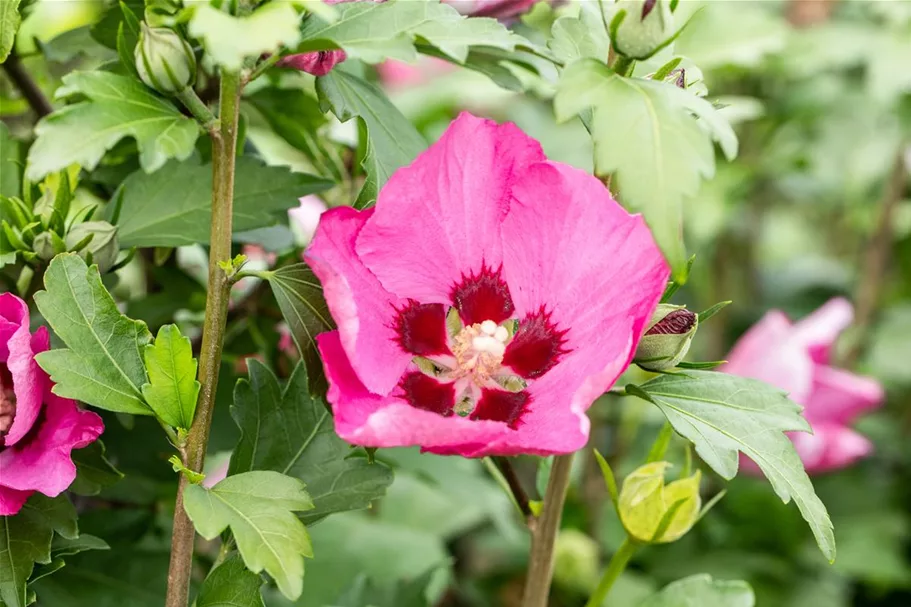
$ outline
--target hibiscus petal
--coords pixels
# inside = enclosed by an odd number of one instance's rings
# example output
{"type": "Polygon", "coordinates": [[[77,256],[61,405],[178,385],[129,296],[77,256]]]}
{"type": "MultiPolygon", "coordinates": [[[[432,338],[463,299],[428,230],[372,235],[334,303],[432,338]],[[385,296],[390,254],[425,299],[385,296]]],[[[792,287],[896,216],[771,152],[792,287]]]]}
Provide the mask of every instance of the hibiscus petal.
{"type": "Polygon", "coordinates": [[[16,398],[16,411],[12,425],[3,440],[7,447],[17,444],[31,429],[39,415],[42,404],[42,396],[47,388],[49,380],[46,374],[35,361],[35,354],[49,349],[49,337],[46,327],[41,327],[33,336],[29,331],[29,315],[28,308],[24,301],[10,293],[3,293],[0,297],[0,340],[4,345],[5,352],[0,352],[0,362],[6,363],[13,383],[12,387],[16,398]]]}
{"type": "Polygon", "coordinates": [[[405,307],[409,303],[390,294],[367,268],[355,252],[355,240],[375,210],[371,209],[360,212],[348,207],[338,207],[323,214],[312,243],[305,253],[305,259],[322,283],[325,297],[336,323],[347,357],[357,361],[357,373],[360,381],[372,391],[381,394],[388,394],[398,382],[412,357],[400,347],[400,337],[396,329],[397,309],[405,307]]]}
{"type": "Polygon", "coordinates": [[[817,422],[830,422],[843,425],[849,424],[859,415],[866,411],[877,408],[884,400],[884,391],[880,384],[871,378],[823,365],[818,365],[815,369],[811,394],[805,405],[805,415],[814,427],[817,422]]]}
{"type": "Polygon", "coordinates": [[[833,298],[815,311],[798,322],[794,326],[793,337],[806,348],[813,360],[820,364],[827,364],[829,360],[829,353],[833,345],[842,331],[850,325],[853,319],[853,307],[845,298],[833,298]]]}
{"type": "Polygon", "coordinates": [[[849,427],[833,424],[816,424],[813,434],[797,432],[790,434],[794,446],[801,458],[808,473],[822,473],[847,467],[872,452],[873,447],[869,440],[849,427]]]}
{"type": "Polygon", "coordinates": [[[71,451],[87,446],[100,436],[104,428],[101,418],[94,413],[80,409],[75,401],[59,397],[48,389],[44,397],[45,405],[42,418],[31,433],[16,446],[7,448],[0,452],[0,470],[4,470],[0,482],[5,487],[22,491],[35,490],[53,498],[69,487],[75,478],[76,468],[71,459],[71,451]]]}
{"type": "Polygon", "coordinates": [[[509,206],[511,186],[526,167],[544,158],[539,144],[525,135],[513,124],[501,125],[463,113],[452,124],[442,137],[411,164],[393,174],[379,194],[376,211],[359,235],[356,246],[358,254],[387,290],[403,298],[412,298],[423,303],[451,303],[452,288],[470,274],[480,274],[483,268],[497,269],[501,263],[500,224],[509,206]]]}
{"type": "Polygon", "coordinates": [[[22,491],[8,488],[0,485],[0,516],[10,516],[18,513],[33,491],[22,491]]]}

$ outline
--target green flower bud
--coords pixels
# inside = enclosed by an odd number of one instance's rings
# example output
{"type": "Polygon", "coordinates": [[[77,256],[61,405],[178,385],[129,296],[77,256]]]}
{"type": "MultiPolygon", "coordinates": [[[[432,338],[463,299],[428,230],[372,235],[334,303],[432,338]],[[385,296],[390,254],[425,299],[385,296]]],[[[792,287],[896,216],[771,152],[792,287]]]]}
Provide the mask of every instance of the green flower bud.
{"type": "Polygon", "coordinates": [[[195,56],[189,44],[174,31],[164,27],[149,27],[143,21],[139,41],[135,49],[135,64],[141,80],[148,86],[163,94],[171,95],[176,94],[195,83],[197,66],[195,56]]]}
{"type": "Polygon", "coordinates": [[[642,368],[652,371],[662,371],[675,367],[686,355],[698,327],[698,316],[684,307],[667,304],[659,304],[652,316],[645,333],[639,343],[634,360],[642,368]]]}
{"type": "Polygon", "coordinates": [[[588,595],[596,586],[600,576],[599,565],[599,549],[597,543],[583,532],[575,529],[562,529],[557,536],[554,551],[555,555],[554,582],[565,588],[575,590],[588,595]]]}
{"type": "Polygon", "coordinates": [[[67,249],[65,242],[54,231],[45,231],[36,236],[32,244],[32,249],[40,259],[47,261],[51,260],[55,255],[65,252],[67,249]]]}
{"type": "Polygon", "coordinates": [[[91,262],[97,264],[100,272],[105,273],[113,266],[119,253],[119,244],[117,236],[117,228],[106,221],[89,221],[76,226],[67,234],[65,242],[68,249],[73,250],[80,246],[90,237],[92,238],[78,251],[79,255],[88,261],[88,255],[91,254],[91,262]]]}
{"type": "Polygon", "coordinates": [[[663,543],[672,542],[683,536],[696,523],[701,506],[699,491],[701,474],[698,470],[693,476],[675,481],[665,485],[664,474],[670,464],[666,462],[653,462],[639,468],[625,478],[619,497],[618,508],[621,520],[629,535],[636,540],[645,543],[663,543]],[[683,500],[671,517],[669,521],[664,520],[673,505],[683,500]],[[666,526],[663,532],[659,534],[663,521],[666,526]]]}
{"type": "Polygon", "coordinates": [[[620,54],[632,59],[646,60],[666,45],[667,41],[675,33],[674,28],[673,17],[668,0],[618,0],[613,7],[613,16],[611,23],[614,49],[620,54]],[[621,12],[625,13],[624,17],[619,16],[621,12]]]}

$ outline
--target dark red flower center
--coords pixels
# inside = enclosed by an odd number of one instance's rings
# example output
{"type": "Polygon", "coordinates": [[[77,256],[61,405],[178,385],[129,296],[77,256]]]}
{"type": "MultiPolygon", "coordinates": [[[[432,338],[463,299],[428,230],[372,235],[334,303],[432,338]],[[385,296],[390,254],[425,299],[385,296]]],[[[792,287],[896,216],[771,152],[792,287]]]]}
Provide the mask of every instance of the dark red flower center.
{"type": "Polygon", "coordinates": [[[498,324],[510,318],[514,312],[514,306],[507,286],[501,275],[500,269],[492,270],[485,265],[477,274],[463,275],[462,281],[451,289],[451,298],[454,306],[459,312],[461,319],[466,325],[470,325],[490,320],[498,324]]]}
{"type": "Polygon", "coordinates": [[[537,312],[528,316],[520,322],[518,330],[506,349],[503,364],[511,368],[520,376],[527,379],[538,378],[551,369],[567,351],[564,347],[566,330],[559,330],[551,320],[551,315],[542,308],[537,312]]]}
{"type": "Polygon", "coordinates": [[[397,324],[396,328],[400,345],[407,352],[420,356],[440,355],[450,353],[450,349],[447,343],[446,320],[446,310],[442,304],[422,304],[410,299],[406,306],[398,310],[397,324]]]}

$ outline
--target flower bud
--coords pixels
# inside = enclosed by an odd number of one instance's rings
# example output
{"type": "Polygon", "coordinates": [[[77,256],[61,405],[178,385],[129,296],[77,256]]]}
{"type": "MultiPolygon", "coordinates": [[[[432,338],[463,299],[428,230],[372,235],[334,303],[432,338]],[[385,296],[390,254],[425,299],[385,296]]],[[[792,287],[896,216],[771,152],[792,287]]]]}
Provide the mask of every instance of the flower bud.
{"type": "Polygon", "coordinates": [[[555,556],[554,580],[559,586],[589,594],[597,584],[600,574],[598,565],[599,559],[599,548],[597,543],[584,533],[575,529],[562,529],[556,539],[554,552],[555,556]]]}
{"type": "Polygon", "coordinates": [[[49,261],[57,254],[65,252],[66,248],[62,240],[54,233],[49,231],[45,231],[36,236],[32,244],[32,249],[41,260],[45,261],[49,261]]]}
{"type": "Polygon", "coordinates": [[[106,221],[90,221],[75,226],[66,236],[66,247],[71,250],[91,236],[91,240],[77,253],[86,260],[91,252],[91,262],[98,265],[99,272],[105,273],[113,266],[119,253],[119,244],[117,236],[117,228],[106,221]]]}
{"type": "Polygon", "coordinates": [[[179,92],[195,83],[197,66],[195,56],[189,44],[174,31],[164,27],[148,27],[143,21],[139,41],[135,49],[135,64],[141,80],[148,86],[161,93],[171,95],[179,92]]]}
{"type": "MultiPolygon", "coordinates": [[[[668,39],[675,33],[673,27],[673,17],[668,0],[618,0],[613,7],[614,15],[613,19],[618,19],[621,11],[626,13],[613,32],[614,49],[620,54],[632,59],[642,60],[647,59],[663,47],[668,39]]],[[[612,20],[612,26],[616,23],[612,20]]]]}
{"type": "Polygon", "coordinates": [[[693,476],[675,481],[665,485],[664,477],[666,469],[671,465],[666,462],[653,462],[639,468],[624,479],[619,498],[618,508],[621,520],[628,534],[637,541],[648,543],[665,543],[675,541],[684,535],[695,523],[698,518],[701,505],[699,490],[701,474],[698,470],[693,476]],[[660,529],[663,520],[673,505],[682,500],[663,532],[656,536],[660,529]]]}
{"type": "Polygon", "coordinates": [[[698,327],[698,316],[684,307],[667,304],[659,304],[651,318],[647,329],[639,343],[634,360],[642,368],[652,371],[662,371],[675,367],[685,356],[698,327]]]}

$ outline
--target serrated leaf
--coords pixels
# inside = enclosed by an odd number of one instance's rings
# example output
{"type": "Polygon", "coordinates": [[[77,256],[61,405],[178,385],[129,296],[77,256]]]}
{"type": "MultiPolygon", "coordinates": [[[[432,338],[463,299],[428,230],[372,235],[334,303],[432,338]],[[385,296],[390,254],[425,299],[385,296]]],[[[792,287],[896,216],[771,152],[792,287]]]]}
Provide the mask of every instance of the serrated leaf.
{"type": "Polygon", "coordinates": [[[5,62],[13,46],[17,30],[21,22],[19,11],[20,0],[4,0],[0,5],[0,63],[5,62]]]}
{"type": "Polygon", "coordinates": [[[559,18],[553,24],[551,38],[548,42],[548,46],[556,57],[567,65],[579,59],[586,58],[594,58],[603,61],[607,59],[610,46],[610,40],[597,1],[587,3],[580,3],[578,17],[566,15],[559,18]]]}
{"type": "Polygon", "coordinates": [[[554,105],[558,120],[565,120],[592,109],[591,131],[595,146],[595,172],[600,175],[614,174],[619,190],[620,201],[631,210],[642,211],[677,280],[685,281],[687,258],[682,239],[682,208],[684,200],[697,194],[701,181],[714,175],[714,154],[712,139],[716,139],[729,159],[737,153],[737,140],[730,126],[714,109],[709,102],[671,84],[636,78],[621,77],[602,63],[593,59],[584,59],[574,63],[565,70],[559,83],[554,105]]]}
{"type": "MultiPolygon", "coordinates": [[[[123,194],[117,226],[119,242],[122,247],[142,246],[173,247],[208,242],[210,237],[212,182],[212,167],[195,158],[182,162],[171,162],[151,175],[138,170],[124,181],[119,191],[123,194]]],[[[283,167],[270,167],[251,157],[239,157],[236,162],[235,173],[234,228],[237,232],[259,228],[276,223],[279,214],[299,204],[299,197],[322,191],[332,186],[332,182],[312,175],[292,172],[283,167]]],[[[114,205],[108,205],[108,219],[113,219],[114,205]]]]}
{"type": "Polygon", "coordinates": [[[240,556],[235,554],[211,571],[206,578],[195,603],[196,607],[265,607],[260,590],[263,580],[260,576],[246,569],[240,556]]]}
{"type": "Polygon", "coordinates": [[[103,487],[111,485],[123,478],[123,474],[106,459],[104,443],[100,440],[96,440],[88,446],[72,452],[72,461],[76,465],[77,477],[68,490],[78,495],[97,495],[103,487]]]}
{"type": "Polygon", "coordinates": [[[487,46],[512,51],[520,44],[530,43],[492,18],[467,18],[449,5],[434,2],[407,0],[390,0],[383,3],[361,2],[337,4],[338,19],[331,24],[316,17],[308,19],[302,29],[302,41],[296,51],[315,51],[343,48],[350,57],[376,64],[388,58],[414,62],[417,56],[415,40],[426,41],[450,58],[460,63],[464,62],[471,46],[487,46]]]}
{"type": "Polygon", "coordinates": [[[188,26],[190,35],[202,41],[207,54],[218,64],[231,71],[239,71],[243,66],[246,58],[275,53],[285,46],[290,47],[297,44],[301,36],[298,24],[300,20],[293,3],[283,2],[274,2],[260,7],[249,16],[235,17],[206,4],[196,5],[188,26]]]}
{"type": "Polygon", "coordinates": [[[189,429],[192,423],[196,407],[200,384],[196,379],[197,362],[193,356],[190,340],[181,334],[177,325],[163,325],[159,330],[154,343],[144,347],[144,358],[150,382],[142,386],[142,393],[147,403],[161,420],[175,428],[189,429]]]}
{"type": "Polygon", "coordinates": [[[74,538],[78,535],[75,510],[65,496],[51,499],[35,492],[28,500],[18,514],[11,516],[0,516],[0,600],[9,607],[24,607],[29,604],[26,586],[36,564],[51,564],[51,544],[55,531],[68,538],[74,538]]]}
{"type": "Polygon", "coordinates": [[[192,153],[200,129],[196,121],[184,115],[170,102],[158,96],[134,78],[101,71],[71,73],[63,77],[64,86],[57,91],[57,96],[83,95],[89,99],[60,109],[42,119],[35,128],[37,139],[29,151],[26,176],[37,183],[46,175],[76,164],[87,170],[95,168],[106,152],[125,137],[133,137],[138,144],[140,165],[147,172],[157,171],[169,158],[186,159],[192,153]]]}
{"type": "Polygon", "coordinates": [[[730,581],[714,580],[707,574],[697,574],[671,583],[658,592],[640,603],[637,607],[754,607],[755,599],[753,592],[749,584],[743,581],[730,581]]]}
{"type": "Polygon", "coordinates": [[[321,284],[307,265],[302,263],[282,267],[270,273],[268,279],[274,295],[307,369],[310,393],[317,394],[324,392],[327,386],[325,375],[315,339],[318,334],[335,328],[335,324],[329,312],[321,284]]]}
{"type": "Polygon", "coordinates": [[[283,390],[275,375],[264,365],[250,358],[248,362],[250,379],[239,381],[235,389],[231,413],[241,432],[241,438],[232,457],[229,474],[254,470],[272,470],[298,478],[305,483],[315,507],[302,515],[303,522],[311,524],[332,513],[365,508],[374,500],[382,497],[393,479],[392,471],[382,463],[369,463],[363,457],[348,457],[351,453],[350,446],[335,434],[332,416],[322,401],[309,395],[306,368],[299,362],[283,390]]]}
{"type": "Polygon", "coordinates": [[[184,497],[184,508],[200,534],[211,541],[230,526],[241,555],[248,569],[257,574],[264,570],[274,578],[280,590],[288,599],[295,600],[301,595],[304,571],[303,557],[312,557],[310,538],[304,525],[293,512],[312,510],[313,504],[301,481],[273,471],[254,471],[227,477],[209,490],[197,484],[187,486],[184,497]]]}
{"type": "Polygon", "coordinates": [[[800,414],[802,408],[775,387],[756,380],[710,371],[689,370],[684,374],[658,376],[640,387],[665,415],[676,431],[692,442],[701,458],[722,477],[730,479],[736,475],[739,463],[738,452],[742,452],[755,462],[767,477],[778,496],[786,503],[793,499],[810,527],[823,554],[832,562],[835,557],[835,542],[833,528],[825,506],[816,495],[800,459],[785,431],[810,431],[810,426],[800,414]]]}
{"type": "Polygon", "coordinates": [[[120,313],[113,299],[102,284],[97,266],[88,267],[77,254],[62,254],[53,259],[44,276],[45,290],[35,294],[35,301],[41,313],[68,348],[42,352],[35,358],[55,383],[53,393],[111,411],[151,416],[152,411],[143,399],[141,387],[148,382],[141,352],[152,338],[144,322],[132,320],[120,313]]]}
{"type": "Polygon", "coordinates": [[[383,92],[374,85],[343,70],[337,69],[325,76],[317,79],[317,89],[324,112],[330,110],[344,123],[356,117],[361,120],[367,132],[367,142],[362,164],[368,176],[355,204],[355,208],[364,208],[374,201],[380,189],[395,170],[412,162],[417,155],[426,148],[426,142],[414,126],[389,100],[383,92]]]}

